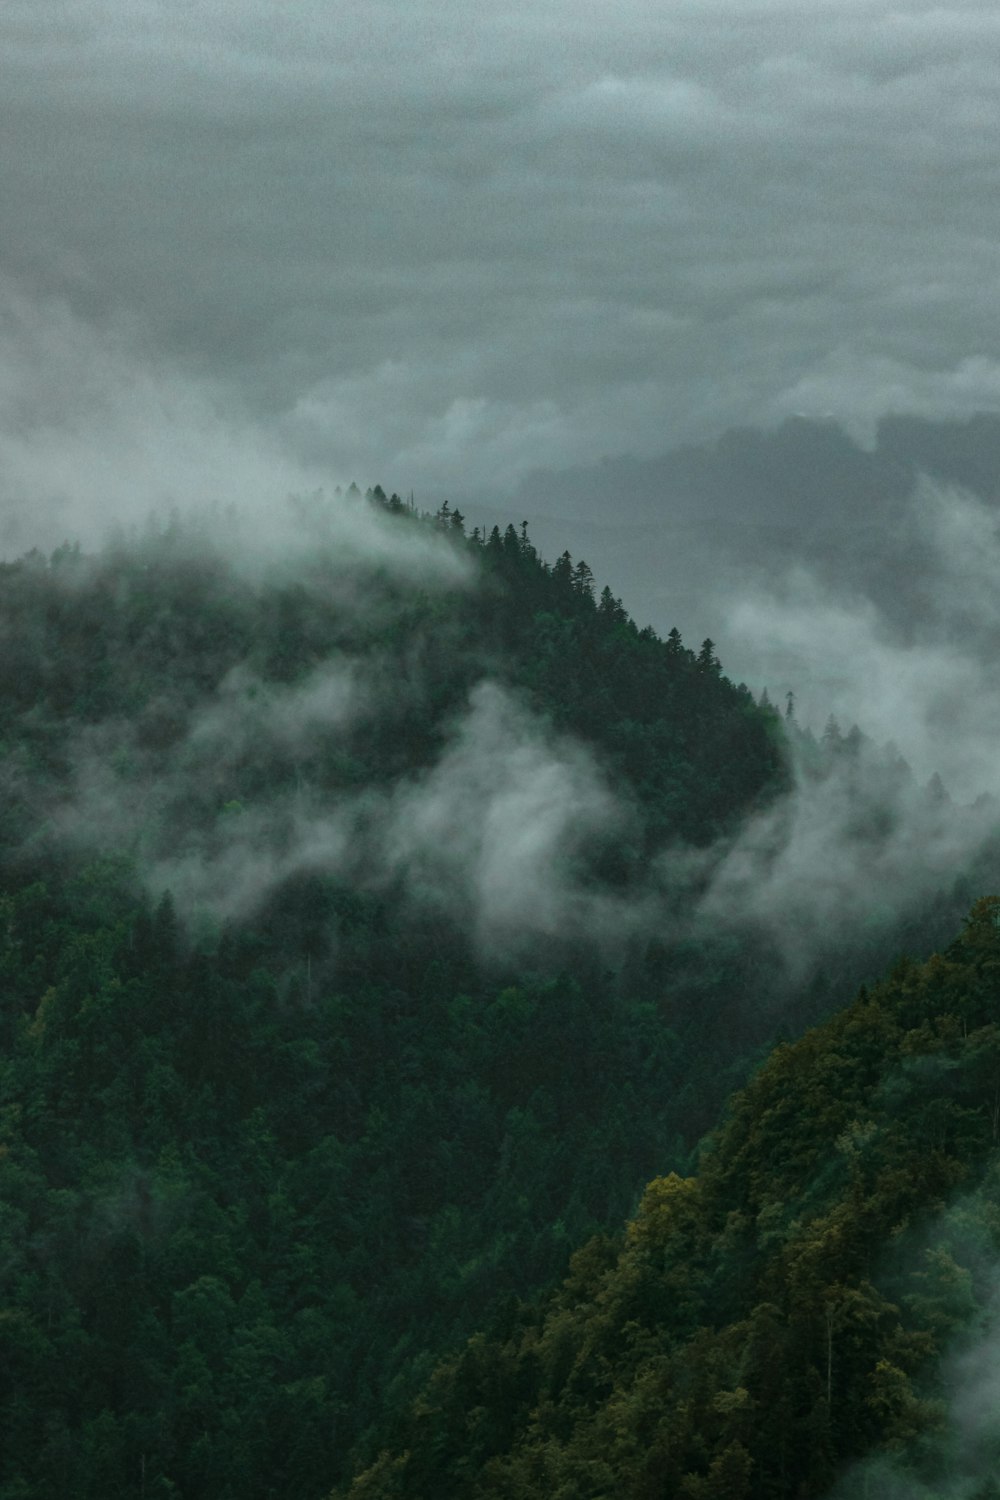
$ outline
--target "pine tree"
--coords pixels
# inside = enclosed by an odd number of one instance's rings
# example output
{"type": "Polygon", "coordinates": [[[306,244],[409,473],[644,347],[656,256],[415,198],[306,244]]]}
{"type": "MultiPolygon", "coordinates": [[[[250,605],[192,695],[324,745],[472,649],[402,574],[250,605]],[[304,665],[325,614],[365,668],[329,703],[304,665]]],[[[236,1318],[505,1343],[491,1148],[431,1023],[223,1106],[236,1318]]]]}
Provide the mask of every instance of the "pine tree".
{"type": "Polygon", "coordinates": [[[718,675],[721,671],[721,663],[715,651],[714,643],[710,638],[706,638],[701,647],[697,657],[697,666],[700,671],[707,674],[718,675]]]}

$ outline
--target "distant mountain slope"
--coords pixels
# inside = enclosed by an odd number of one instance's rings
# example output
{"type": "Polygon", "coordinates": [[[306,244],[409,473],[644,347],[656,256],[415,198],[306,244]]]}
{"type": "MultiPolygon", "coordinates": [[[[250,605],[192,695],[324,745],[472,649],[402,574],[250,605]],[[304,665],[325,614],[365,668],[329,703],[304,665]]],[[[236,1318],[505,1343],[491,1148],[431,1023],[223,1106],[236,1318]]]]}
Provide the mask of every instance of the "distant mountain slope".
{"type": "Polygon", "coordinates": [[[990,660],[998,647],[994,612],[962,587],[962,575],[995,537],[1000,495],[1000,415],[984,413],[963,422],[934,422],[899,415],[882,418],[870,448],[856,441],[835,423],[793,417],[773,430],[733,429],[713,443],[675,449],[654,458],[613,457],[599,464],[527,475],[514,501],[542,548],[569,545],[627,597],[636,619],[664,631],[675,624],[687,635],[713,634],[728,665],[758,690],[765,682],[774,693],[792,686],[821,705],[833,695],[862,700],[863,678],[850,658],[825,668],[809,649],[765,638],[749,640],[732,606],[762,593],[779,602],[791,588],[820,607],[826,599],[855,614],[870,613],[879,635],[901,644],[959,648],[976,659],[990,660]],[[927,491],[946,492],[957,487],[971,493],[973,518],[954,524],[948,499],[937,505],[927,491]]]}
{"type": "Polygon", "coordinates": [[[844,1495],[993,1495],[1000,1462],[1000,1436],[992,1412],[996,1269],[1000,1252],[997,1165],[1000,1058],[1000,899],[978,903],[957,943],[921,967],[906,962],[827,1024],[777,1052],[739,1096],[702,1156],[697,1176],[656,1178],[621,1240],[597,1239],[577,1254],[563,1288],[536,1306],[514,1306],[438,1370],[396,1433],[395,1445],[346,1491],[353,1500],[555,1496],[758,1500],[824,1496],[841,1479],[844,1495]]]}
{"type": "Polygon", "coordinates": [[[620,518],[636,524],[661,519],[741,520],[761,526],[794,525],[804,529],[856,522],[870,514],[873,507],[884,514],[898,508],[920,473],[970,489],[993,502],[1000,496],[1000,414],[982,413],[964,421],[933,421],[893,414],[880,419],[871,448],[858,444],[835,422],[794,416],[773,429],[733,428],[713,443],[680,447],[653,458],[613,457],[595,465],[532,473],[523,480],[514,504],[594,521],[607,518],[609,502],[623,509],[620,518]]]}

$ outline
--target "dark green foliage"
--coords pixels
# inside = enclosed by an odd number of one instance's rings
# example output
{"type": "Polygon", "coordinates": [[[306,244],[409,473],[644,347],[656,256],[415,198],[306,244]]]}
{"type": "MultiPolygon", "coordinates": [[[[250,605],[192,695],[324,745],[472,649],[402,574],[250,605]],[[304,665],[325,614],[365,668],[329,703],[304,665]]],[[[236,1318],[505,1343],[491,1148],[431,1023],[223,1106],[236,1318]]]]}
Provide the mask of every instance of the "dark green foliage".
{"type": "MultiPolygon", "coordinates": [[[[996,1147],[1000,1079],[1000,898],[979,903],[954,946],[923,966],[908,964],[795,1045],[781,1048],[733,1103],[726,1122],[703,1151],[698,1177],[654,1179],[622,1240],[596,1240],[579,1252],[561,1289],[534,1307],[521,1307],[437,1371],[397,1432],[395,1455],[387,1450],[347,1491],[352,1500],[547,1496],[809,1499],[826,1495],[842,1473],[846,1494],[990,1492],[964,1486],[995,1473],[1000,1451],[992,1424],[977,1426],[970,1378],[942,1369],[939,1359],[990,1314],[1000,1231],[996,1147]],[[954,1380],[966,1380],[961,1421],[951,1424],[949,1402],[954,1380]]],[[[990,1399],[988,1365],[979,1402],[990,1399]]]]}
{"type": "MultiPolygon", "coordinates": [[[[82,727],[125,721],[135,729],[136,749],[164,766],[181,746],[197,709],[238,668],[274,685],[293,684],[339,652],[364,659],[369,688],[389,683],[397,712],[383,712],[353,744],[351,763],[327,757],[298,764],[298,778],[332,787],[354,778],[368,784],[427,764],[473,685],[486,676],[518,690],[558,728],[573,732],[598,749],[603,767],[642,807],[648,848],[668,836],[705,844],[784,778],[781,750],[746,690],[720,677],[714,652],[696,659],[673,635],[666,645],[650,629],[638,630],[617,601],[595,603],[591,570],[565,555],[550,569],[512,525],[482,546],[464,540],[452,512],[437,521],[469,560],[479,581],[466,587],[421,589],[370,566],[349,568],[322,548],[295,572],[239,568],[211,538],[177,527],[91,559],[57,554],[50,567],[37,555],[0,568],[0,743],[30,780],[65,773],[67,751],[82,727]]],[[[292,769],[271,759],[247,763],[240,791],[275,793],[292,769]]],[[[393,514],[394,506],[376,489],[371,501],[393,514]]],[[[419,526],[405,511],[394,524],[419,526]]]]}
{"type": "MultiPolygon", "coordinates": [[[[312,1000],[280,984],[272,962],[259,967],[259,938],[237,933],[212,957],[184,948],[168,905],[88,921],[70,891],[36,886],[4,900],[8,1038],[0,1078],[5,1123],[0,1171],[7,1340],[5,1428],[27,1402],[24,1443],[5,1446],[5,1464],[40,1493],[133,1494],[141,1464],[188,1494],[320,1494],[403,1370],[465,1334],[499,1297],[551,1281],[576,1243],[626,1213],[635,1186],[672,1147],[652,1115],[651,1100],[668,1095],[676,1067],[675,1041],[643,1004],[611,995],[599,983],[566,978],[492,990],[479,979],[460,992],[455,964],[430,961],[407,990],[373,975],[349,994],[314,982],[312,1000]],[[81,1457],[99,1439],[101,1461],[81,1457]]],[[[102,874],[92,872],[96,907],[102,874]]]]}
{"type": "MultiPolygon", "coordinates": [[[[591,1333],[599,1359],[583,1358],[574,1312],[620,1265],[614,1235],[652,1175],[678,1168],[779,1028],[797,1029],[835,1003],[840,972],[866,973],[898,936],[843,955],[784,1011],[766,942],[701,928],[621,937],[610,957],[578,936],[483,954],[460,915],[416,900],[404,881],[299,863],[227,922],[224,900],[162,896],[148,869],[234,847],[253,857],[255,827],[279,828],[350,798],[392,797],[439,762],[478,682],[498,682],[550,732],[583,740],[615,795],[635,813],[629,838],[580,853],[580,887],[624,896],[645,888],[650,856],[672,842],[706,846],[786,785],[788,729],[723,676],[710,641],[696,657],[679,638],[639,629],[581,561],[541,562],[522,528],[468,540],[459,511],[423,519],[376,487],[366,499],[397,528],[427,528],[468,565],[465,580],[445,588],[309,546],[296,566],[262,564],[179,525],[88,559],[72,548],[0,567],[0,1112],[0,1497],[316,1498],[376,1452],[442,1354],[487,1327],[433,1382],[430,1429],[417,1423],[412,1460],[385,1460],[373,1493],[437,1496],[496,1472],[497,1493],[618,1494],[614,1450],[570,1450],[577,1409],[597,1412],[622,1360],[656,1348],[667,1319],[704,1354],[684,1396],[701,1435],[681,1478],[690,1496],[751,1494],[762,1467],[736,1381],[720,1409],[714,1382],[744,1355],[706,1326],[706,1299],[731,1320],[760,1268],[741,1205],[719,1251],[705,1193],[654,1187],[638,1224],[678,1217],[680,1239],[638,1229],[628,1251],[639,1270],[591,1333]],[[254,733],[256,704],[289,705],[318,670],[357,663],[377,711],[324,733],[254,733]],[[510,1491],[501,1465],[537,1406],[546,1438],[510,1491]],[[231,703],[250,727],[208,754],[198,736],[216,705],[231,703]],[[524,1303],[558,1280],[580,1244],[557,1327],[524,1303]]],[[[779,1285],[761,1284],[748,1346],[778,1434],[807,1412],[796,1442],[833,1456],[839,1437],[822,1415],[812,1343],[791,1409],[781,1370],[797,1335],[779,1285]]],[[[671,1437],[659,1427],[663,1374],[646,1373],[622,1428],[645,1466],[644,1494],[669,1493],[671,1437]]],[[[978,1127],[946,1100],[921,1112],[931,1188],[947,1191],[954,1132],[978,1127]]],[[[842,1345],[888,1314],[862,1301],[829,1305],[842,1345]]],[[[813,1158],[781,1133],[766,1148],[792,1184],[807,1182],[813,1158]]],[[[969,1002],[967,1023],[986,1090],[993,1056],[969,1002]]],[[[939,1323],[962,1301],[936,1284],[923,1293],[939,1323]]],[[[765,1156],[739,1141],[739,1111],[729,1131],[750,1175],[765,1156]]],[[[878,1035],[860,1082],[879,1076],[878,1035]]],[[[714,1203],[730,1193],[720,1152],[714,1203]]],[[[890,1374],[878,1398],[901,1410],[890,1374]]]]}
{"type": "MultiPolygon", "coordinates": [[[[683,1153],[702,1121],[684,1114],[684,1051],[665,1016],[655,964],[638,946],[623,973],[607,973],[598,954],[558,946],[519,968],[496,953],[485,966],[461,923],[412,908],[399,891],[301,869],[272,887],[247,920],[220,927],[139,889],[145,862],[224,845],[243,820],[307,792],[321,802],[417,777],[441,752],[473,686],[486,676],[509,687],[553,725],[585,739],[618,793],[641,812],[638,841],[589,876],[623,886],[641,874],[644,852],[666,836],[707,840],[783,778],[781,747],[745,692],[699,672],[692,654],[636,628],[610,595],[597,602],[586,564],[543,565],[522,531],[471,543],[453,510],[435,519],[473,569],[464,586],[419,588],[373,566],[348,569],[320,549],[295,572],[234,564],[216,544],[177,525],[89,560],[71,548],[0,569],[0,734],[5,754],[0,942],[2,1456],[0,1495],[278,1497],[324,1495],[371,1424],[405,1400],[436,1358],[505,1304],[559,1278],[574,1246],[626,1217],[644,1180],[683,1153]],[[277,694],[338,659],[360,661],[381,709],[346,732],[301,737],[292,745],[253,734],[215,759],[195,755],[206,708],[232,692],[277,694]]],[[[368,502],[419,526],[402,504],[374,489],[368,502]]]]}

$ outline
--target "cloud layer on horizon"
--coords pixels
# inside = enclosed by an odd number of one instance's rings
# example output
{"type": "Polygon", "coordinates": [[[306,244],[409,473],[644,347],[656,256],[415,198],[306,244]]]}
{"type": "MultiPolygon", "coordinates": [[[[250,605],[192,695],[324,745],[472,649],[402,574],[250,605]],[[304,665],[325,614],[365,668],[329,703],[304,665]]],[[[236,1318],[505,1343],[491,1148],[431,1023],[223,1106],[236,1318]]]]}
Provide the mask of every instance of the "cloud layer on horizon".
{"type": "MultiPolygon", "coordinates": [[[[136,0],[125,20],[110,0],[11,1],[0,24],[0,71],[8,123],[0,186],[7,209],[0,273],[4,304],[49,330],[42,389],[16,340],[0,364],[0,435],[21,441],[21,489],[73,490],[58,461],[72,435],[75,467],[125,474],[137,488],[155,488],[156,462],[124,464],[131,450],[195,447],[206,418],[247,480],[297,484],[300,472],[400,487],[511,486],[527,468],[592,460],[605,452],[651,453],[742,421],[772,421],[794,410],[835,413],[861,432],[886,408],[949,416],[1000,402],[1000,357],[983,332],[993,325],[999,206],[993,133],[1000,100],[1000,15],[983,0],[953,4],[778,0],[766,5],[705,0],[621,8],[606,0],[487,9],[421,0],[409,7],[352,0],[334,13],[310,0],[283,7],[136,0]],[[119,348],[129,437],[82,418],[72,370],[100,363],[109,339],[119,348]],[[147,382],[160,394],[132,411],[128,401],[147,382]],[[54,472],[43,462],[54,436],[54,472]]],[[[15,493],[5,472],[0,504],[15,493]]]]}

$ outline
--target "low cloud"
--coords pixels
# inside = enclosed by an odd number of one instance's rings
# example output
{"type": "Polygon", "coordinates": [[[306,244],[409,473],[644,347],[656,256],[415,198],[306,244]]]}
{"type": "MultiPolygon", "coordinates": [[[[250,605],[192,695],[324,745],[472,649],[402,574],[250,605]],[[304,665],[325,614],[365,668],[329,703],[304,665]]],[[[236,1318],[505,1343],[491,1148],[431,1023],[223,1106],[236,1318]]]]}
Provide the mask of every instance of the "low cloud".
{"type": "Polygon", "coordinates": [[[165,514],[173,507],[204,511],[233,505],[266,513],[287,493],[313,491],[331,479],[328,470],[294,461],[246,417],[213,378],[197,376],[171,360],[153,355],[133,322],[121,321],[98,329],[74,315],[64,303],[30,301],[0,285],[0,326],[4,335],[0,367],[0,551],[10,558],[34,546],[46,551],[66,540],[92,545],[105,538],[112,524],[144,524],[152,512],[165,514]]]}
{"type": "Polygon", "coordinates": [[[468,713],[439,763],[416,783],[399,788],[391,800],[382,854],[387,870],[403,872],[412,896],[446,911],[468,913],[482,948],[510,952],[541,939],[606,946],[624,940],[639,919],[636,904],[603,891],[588,879],[588,856],[595,846],[628,833],[631,816],[610,791],[586,749],[568,738],[554,734],[498,685],[484,681],[472,693],[468,713]]]}
{"type": "Polygon", "coordinates": [[[723,635],[737,643],[737,668],[754,684],[796,691],[799,717],[819,730],[831,712],[846,725],[856,721],[871,738],[899,745],[920,780],[938,772],[954,796],[970,801],[983,792],[1000,795],[1000,769],[995,748],[1000,736],[1000,690],[993,665],[1000,638],[996,580],[1000,575],[1000,531],[995,510],[978,497],[924,481],[897,525],[899,534],[882,550],[881,539],[871,544],[881,554],[877,578],[866,580],[859,557],[853,591],[847,575],[833,581],[807,565],[795,565],[776,581],[736,589],[725,610],[723,635]]]}
{"type": "MultiPolygon", "coordinates": [[[[434,727],[440,749],[377,785],[365,776],[361,732],[406,739],[408,716],[428,711],[417,662],[410,677],[376,652],[351,646],[291,684],[274,682],[248,661],[231,668],[212,692],[196,702],[153,701],[135,722],[94,725],[76,742],[73,786],[54,818],[60,835],[84,845],[112,836],[134,851],[152,890],[171,889],[184,912],[241,920],[259,910],[290,878],[312,871],[374,891],[392,887],[413,909],[453,918],[485,954],[514,953],[542,944],[594,945],[611,956],[632,940],[755,933],[783,963],[786,980],[801,983],[832,952],[885,941],[964,877],[985,890],[998,886],[1000,696],[991,677],[1000,620],[991,585],[1000,554],[992,511],[976,496],[927,484],[907,513],[905,544],[934,558],[930,572],[917,578],[924,608],[894,614],[894,597],[853,595],[799,566],[770,586],[733,587],[727,630],[759,645],[762,677],[774,691],[805,681],[791,733],[792,789],[710,850],[666,849],[628,887],[603,885],[598,873],[615,844],[641,844],[640,812],[620,800],[590,750],[550,727],[500,684],[483,679],[454,721],[434,727]],[[832,710],[842,729],[819,745],[799,723],[820,731],[832,710]]],[[[358,498],[330,503],[315,497],[279,512],[202,516],[186,543],[196,555],[205,538],[239,569],[272,569],[284,554],[288,578],[360,618],[374,606],[356,559],[444,588],[472,586],[464,554],[441,541],[434,529],[382,516],[358,498]]]]}
{"type": "Polygon", "coordinates": [[[176,547],[192,554],[209,547],[238,570],[307,572],[321,556],[329,577],[333,571],[348,590],[352,568],[385,567],[398,576],[442,586],[462,586],[472,574],[467,561],[428,527],[407,527],[345,492],[351,481],[328,466],[296,457],[276,432],[265,432],[216,378],[197,374],[176,360],[153,357],[133,323],[112,324],[99,331],[56,301],[41,305],[10,294],[0,283],[0,330],[5,334],[0,362],[0,557],[12,558],[34,547],[46,552],[67,541],[93,546],[124,535],[133,542],[151,529],[164,528],[174,513],[186,522],[176,547]]]}
{"type": "Polygon", "coordinates": [[[796,719],[820,735],[829,719],[839,722],[835,737],[819,748],[793,726],[795,788],[789,796],[746,824],[714,869],[703,911],[716,921],[729,911],[770,933],[795,973],[805,973],[812,955],[866,933],[889,932],[893,921],[924,909],[961,876],[980,884],[979,895],[1000,888],[1000,763],[1000,691],[994,666],[1000,635],[996,580],[1000,573],[1000,538],[995,508],[973,494],[921,478],[904,505],[880,516],[847,561],[832,550],[825,569],[797,563],[768,582],[733,583],[722,634],[742,644],[738,665],[757,688],[765,682],[780,702],[786,689],[796,691],[796,719]],[[865,731],[846,738],[852,724],[865,731]]]}
{"type": "Polygon", "coordinates": [[[112,723],[86,733],[77,744],[70,795],[51,817],[55,834],[83,848],[112,839],[132,851],[152,893],[170,890],[182,914],[192,922],[248,919],[291,877],[318,872],[369,890],[397,889],[416,915],[430,911],[468,931],[483,956],[516,955],[545,944],[619,946],[643,918],[643,901],[607,893],[591,877],[593,852],[632,830],[634,816],[612,793],[587,750],[555,732],[496,682],[479,682],[435,763],[384,786],[326,787],[295,769],[312,755],[351,754],[353,732],[370,719],[399,716],[400,683],[393,703],[373,691],[363,661],[327,664],[292,688],[262,683],[243,667],[229,674],[218,691],[192,714],[185,733],[164,761],[137,746],[133,727],[112,723]],[[282,789],[265,785],[241,798],[247,764],[263,750],[277,752],[291,766],[282,789]],[[204,810],[194,825],[191,806],[204,810]]]}
{"type": "Polygon", "coordinates": [[[293,752],[310,748],[320,736],[343,733],[375,710],[370,687],[363,684],[358,662],[348,658],[342,663],[333,657],[292,686],[265,682],[244,666],[233,669],[220,684],[214,700],[198,717],[189,736],[189,751],[197,761],[204,755],[238,757],[265,741],[293,752]]]}
{"type": "Polygon", "coordinates": [[[981,866],[984,855],[996,863],[1000,804],[987,798],[966,806],[954,804],[939,784],[920,785],[897,753],[854,736],[816,750],[800,746],[793,758],[793,790],[743,825],[733,840],[696,859],[673,854],[662,861],[667,880],[695,876],[701,885],[696,913],[708,931],[747,930],[763,934],[783,961],[788,979],[806,980],[817,963],[868,942],[892,937],[906,919],[981,866]]]}
{"type": "MultiPolygon", "coordinates": [[[[978,411],[996,411],[1000,405],[1000,361],[987,354],[964,355],[948,365],[928,369],[891,357],[840,346],[769,401],[766,416],[776,420],[798,415],[820,420],[834,417],[861,443],[873,442],[879,421],[886,413],[900,412],[933,419],[961,418],[978,411]]],[[[910,288],[914,315],[919,313],[919,300],[934,302],[934,289],[910,288]]]]}
{"type": "MultiPolygon", "coordinates": [[[[190,922],[249,919],[292,878],[314,872],[368,891],[391,890],[418,920],[427,913],[454,923],[487,959],[578,948],[621,956],[631,941],[754,933],[775,957],[775,981],[804,982],[829,955],[890,938],[900,923],[996,855],[1000,804],[983,798],[973,805],[955,804],[940,784],[919,784],[897,754],[854,734],[816,742],[793,734],[793,788],[710,850],[666,849],[628,887],[611,887],[599,877],[602,854],[638,840],[641,814],[615,793],[587,747],[553,730],[510,691],[486,679],[476,685],[431,765],[414,767],[386,783],[330,782],[321,765],[356,763],[355,736],[371,726],[405,735],[408,711],[420,712],[420,682],[403,683],[372,660],[346,657],[325,664],[292,687],[263,682],[244,666],[229,673],[215,693],[188,712],[180,737],[163,755],[143,747],[146,725],[105,724],[78,740],[70,793],[51,818],[57,835],[85,848],[111,840],[132,851],[152,893],[169,890],[190,922]]],[[[169,704],[153,704],[149,714],[169,716],[169,704]]]]}

